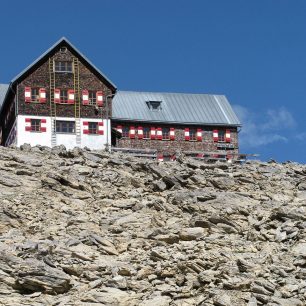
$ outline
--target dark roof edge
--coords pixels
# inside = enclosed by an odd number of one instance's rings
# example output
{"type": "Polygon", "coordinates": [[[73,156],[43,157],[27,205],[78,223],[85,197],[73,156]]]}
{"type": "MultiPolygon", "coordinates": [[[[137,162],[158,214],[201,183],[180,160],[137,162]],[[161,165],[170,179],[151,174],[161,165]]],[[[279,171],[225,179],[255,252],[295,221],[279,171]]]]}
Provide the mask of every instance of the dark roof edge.
{"type": "Polygon", "coordinates": [[[242,127],[242,124],[234,124],[216,123],[210,123],[192,122],[185,122],[167,121],[168,122],[157,120],[145,120],[133,119],[121,118],[111,117],[110,119],[114,121],[132,122],[147,123],[152,123],[169,124],[188,125],[194,125],[213,126],[225,126],[238,127],[242,127]]]}
{"type": "Polygon", "coordinates": [[[9,92],[11,89],[11,87],[12,83],[8,83],[10,84],[3,84],[1,85],[6,85],[8,86],[4,97],[2,103],[0,107],[0,115],[2,112],[2,110],[4,106],[6,100],[9,92]]]}
{"type": "Polygon", "coordinates": [[[14,83],[30,69],[46,56],[55,48],[60,44],[63,42],[67,43],[77,54],[81,57],[94,69],[113,87],[115,91],[117,90],[117,86],[100,71],[97,67],[70,42],[67,38],[63,37],[60,39],[47,50],[42,54],[33,62],[20,73],[15,77],[12,79],[11,83],[14,83]]]}

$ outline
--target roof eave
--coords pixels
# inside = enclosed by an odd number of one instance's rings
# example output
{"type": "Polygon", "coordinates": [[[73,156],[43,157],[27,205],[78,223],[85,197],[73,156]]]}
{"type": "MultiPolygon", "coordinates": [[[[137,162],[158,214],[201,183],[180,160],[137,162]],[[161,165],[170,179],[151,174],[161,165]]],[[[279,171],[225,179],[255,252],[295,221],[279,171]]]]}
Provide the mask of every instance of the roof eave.
{"type": "Polygon", "coordinates": [[[235,124],[223,123],[215,123],[195,122],[185,122],[171,121],[151,120],[134,119],[126,118],[120,118],[112,117],[111,120],[117,121],[132,122],[151,123],[168,124],[187,125],[195,125],[214,126],[225,126],[238,127],[242,127],[242,124],[240,123],[235,124]]]}
{"type": "Polygon", "coordinates": [[[12,82],[8,84],[8,87],[4,97],[3,102],[1,105],[0,110],[0,114],[1,114],[5,103],[9,92],[11,90],[12,82]]]}

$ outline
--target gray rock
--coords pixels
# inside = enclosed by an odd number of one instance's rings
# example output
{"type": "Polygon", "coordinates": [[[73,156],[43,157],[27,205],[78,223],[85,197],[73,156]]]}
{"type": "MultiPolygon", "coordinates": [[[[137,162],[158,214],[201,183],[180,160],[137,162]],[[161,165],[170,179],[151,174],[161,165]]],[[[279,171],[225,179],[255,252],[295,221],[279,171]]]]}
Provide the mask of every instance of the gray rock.
{"type": "Polygon", "coordinates": [[[179,234],[179,236],[181,240],[185,240],[189,241],[191,240],[195,240],[202,237],[204,234],[204,229],[201,227],[194,227],[192,228],[186,228],[182,229],[182,230],[179,234]]]}
{"type": "Polygon", "coordinates": [[[183,306],[190,305],[259,305],[306,305],[306,245],[305,188],[306,166],[293,163],[280,164],[251,161],[242,165],[228,164],[208,164],[201,160],[193,160],[180,156],[176,162],[159,163],[122,154],[82,149],[67,150],[63,147],[52,148],[23,146],[22,149],[0,147],[0,285],[1,305],[81,305],[121,305],[125,306],[152,305],[183,306]]]}

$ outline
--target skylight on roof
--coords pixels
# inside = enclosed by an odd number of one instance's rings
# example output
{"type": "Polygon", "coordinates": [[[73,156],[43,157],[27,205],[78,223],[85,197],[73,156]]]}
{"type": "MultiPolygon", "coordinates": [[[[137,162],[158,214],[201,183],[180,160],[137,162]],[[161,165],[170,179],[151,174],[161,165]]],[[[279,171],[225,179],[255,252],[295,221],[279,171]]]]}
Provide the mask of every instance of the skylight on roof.
{"type": "Polygon", "coordinates": [[[160,111],[162,109],[161,106],[162,101],[147,101],[146,103],[148,107],[151,111],[160,111]]]}

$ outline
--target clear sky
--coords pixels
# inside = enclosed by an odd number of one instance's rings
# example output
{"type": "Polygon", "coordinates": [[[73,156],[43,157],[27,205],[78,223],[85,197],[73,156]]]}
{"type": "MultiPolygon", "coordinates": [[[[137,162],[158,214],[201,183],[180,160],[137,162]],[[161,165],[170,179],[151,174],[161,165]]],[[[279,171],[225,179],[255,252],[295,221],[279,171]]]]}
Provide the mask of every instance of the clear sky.
{"type": "Polygon", "coordinates": [[[0,51],[0,83],[7,83],[22,70],[59,39],[65,36],[122,90],[155,91],[225,94],[235,109],[243,125],[240,135],[242,153],[259,153],[262,160],[275,159],[280,162],[290,160],[306,163],[306,0],[85,0],[52,0],[47,1],[35,0],[1,0],[0,11],[1,46],[0,51]]]}

